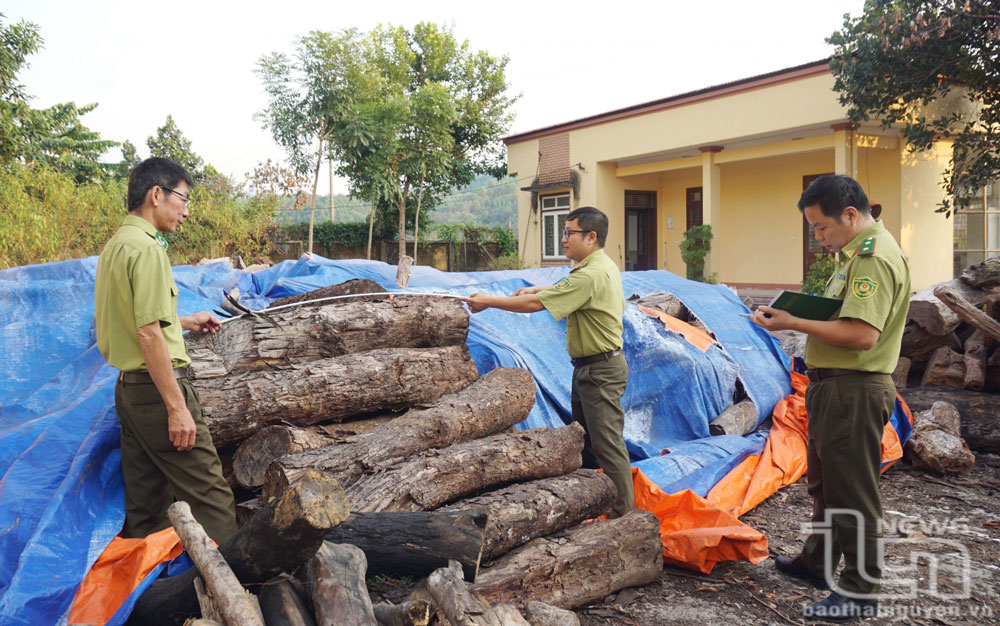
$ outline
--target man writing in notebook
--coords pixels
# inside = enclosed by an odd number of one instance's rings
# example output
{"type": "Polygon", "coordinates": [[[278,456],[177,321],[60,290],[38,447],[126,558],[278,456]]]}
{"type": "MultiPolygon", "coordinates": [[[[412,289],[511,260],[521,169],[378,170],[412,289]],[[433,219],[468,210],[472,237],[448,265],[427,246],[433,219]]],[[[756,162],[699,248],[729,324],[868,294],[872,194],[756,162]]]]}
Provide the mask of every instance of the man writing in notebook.
{"type": "Polygon", "coordinates": [[[839,311],[828,321],[805,320],[778,309],[762,306],[752,315],[753,322],[769,330],[794,330],[807,334],[805,360],[810,383],[805,393],[808,422],[807,472],[809,492],[814,501],[812,521],[826,529],[810,534],[801,553],[793,558],[778,556],[776,566],[780,571],[832,592],[824,601],[804,607],[805,616],[843,623],[876,615],[882,559],[880,486],[881,434],[894,409],[895,389],[890,375],[896,366],[911,293],[908,265],[895,239],[872,214],[865,194],[858,183],[847,176],[829,175],[818,178],[803,193],[797,206],[815,230],[817,241],[828,251],[836,254],[838,263],[823,295],[843,301],[839,311]],[[838,582],[833,580],[842,555],[846,565],[838,582]]]}

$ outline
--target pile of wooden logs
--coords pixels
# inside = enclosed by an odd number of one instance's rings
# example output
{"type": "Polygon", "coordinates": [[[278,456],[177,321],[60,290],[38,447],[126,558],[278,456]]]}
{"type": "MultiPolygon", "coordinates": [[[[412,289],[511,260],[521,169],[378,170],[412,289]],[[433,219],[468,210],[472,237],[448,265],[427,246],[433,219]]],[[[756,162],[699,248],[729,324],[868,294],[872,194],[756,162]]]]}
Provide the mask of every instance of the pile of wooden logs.
{"type": "MultiPolygon", "coordinates": [[[[586,522],[611,511],[615,487],[603,473],[580,469],[584,432],[578,424],[553,429],[515,430],[534,405],[535,384],[528,370],[499,368],[480,377],[465,345],[469,313],[454,298],[419,296],[340,296],[383,291],[370,281],[350,281],[227,322],[218,334],[188,338],[192,378],[201,399],[203,412],[221,456],[232,461],[229,480],[235,487],[240,530],[218,549],[242,586],[258,596],[263,624],[464,624],[527,623],[519,616],[531,600],[567,610],[597,600],[625,587],[653,582],[663,571],[658,519],[638,510],[620,519],[586,522]],[[434,573],[403,605],[371,604],[366,585],[366,576],[422,578],[434,573]]],[[[200,613],[193,572],[157,582],[141,597],[131,624],[181,624],[200,613]]],[[[538,604],[534,614],[548,613],[538,604]]]]}
{"type": "Polygon", "coordinates": [[[901,356],[894,378],[898,389],[913,412],[929,410],[936,401],[946,402],[959,409],[962,435],[972,450],[986,452],[1000,452],[1000,425],[995,418],[996,394],[1000,392],[1000,316],[1000,258],[994,258],[965,269],[960,277],[922,290],[912,297],[901,347],[901,356]]]}

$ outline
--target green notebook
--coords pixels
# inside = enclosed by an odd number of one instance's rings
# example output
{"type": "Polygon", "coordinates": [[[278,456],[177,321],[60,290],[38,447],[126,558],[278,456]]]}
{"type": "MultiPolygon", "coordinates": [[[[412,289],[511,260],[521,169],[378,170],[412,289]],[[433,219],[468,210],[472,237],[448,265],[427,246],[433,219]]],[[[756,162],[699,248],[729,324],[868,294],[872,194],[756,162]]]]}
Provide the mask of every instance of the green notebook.
{"type": "Polygon", "coordinates": [[[824,321],[828,320],[842,306],[842,300],[798,292],[785,290],[776,296],[770,303],[770,307],[784,310],[799,318],[824,321]]]}

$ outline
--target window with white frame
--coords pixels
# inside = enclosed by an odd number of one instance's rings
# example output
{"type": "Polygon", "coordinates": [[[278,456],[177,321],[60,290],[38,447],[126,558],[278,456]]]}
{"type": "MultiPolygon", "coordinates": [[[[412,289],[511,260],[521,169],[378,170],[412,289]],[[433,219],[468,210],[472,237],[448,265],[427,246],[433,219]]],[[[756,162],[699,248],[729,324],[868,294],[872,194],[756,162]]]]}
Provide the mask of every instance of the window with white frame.
{"type": "Polygon", "coordinates": [[[1000,181],[991,184],[983,189],[973,198],[968,206],[956,209],[954,216],[954,276],[959,276],[966,267],[1000,255],[1000,181]]]}
{"type": "Polygon", "coordinates": [[[540,196],[542,227],[542,259],[566,259],[561,240],[566,221],[566,217],[570,211],[570,193],[565,193],[540,196]]]}

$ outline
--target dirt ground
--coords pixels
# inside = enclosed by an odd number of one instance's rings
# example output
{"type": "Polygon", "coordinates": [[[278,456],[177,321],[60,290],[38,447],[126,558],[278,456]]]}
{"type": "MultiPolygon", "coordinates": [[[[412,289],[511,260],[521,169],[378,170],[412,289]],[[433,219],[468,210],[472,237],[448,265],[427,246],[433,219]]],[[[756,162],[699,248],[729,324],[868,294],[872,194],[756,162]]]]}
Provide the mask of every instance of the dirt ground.
{"type": "MultiPolygon", "coordinates": [[[[866,620],[865,624],[971,625],[1000,624],[1000,456],[978,453],[975,466],[962,475],[944,477],[923,472],[902,461],[883,474],[881,490],[885,515],[886,558],[879,617],[866,620]]],[[[660,581],[640,588],[623,590],[602,603],[577,610],[582,626],[658,626],[669,624],[700,626],[758,624],[801,624],[824,623],[802,619],[802,606],[822,599],[827,594],[775,571],[772,558],[755,565],[744,562],[719,564],[709,576],[667,566],[660,581]]],[[[811,507],[804,478],[768,499],[740,519],[767,535],[771,556],[797,554],[804,538],[799,526],[810,518],[811,507]]]]}

